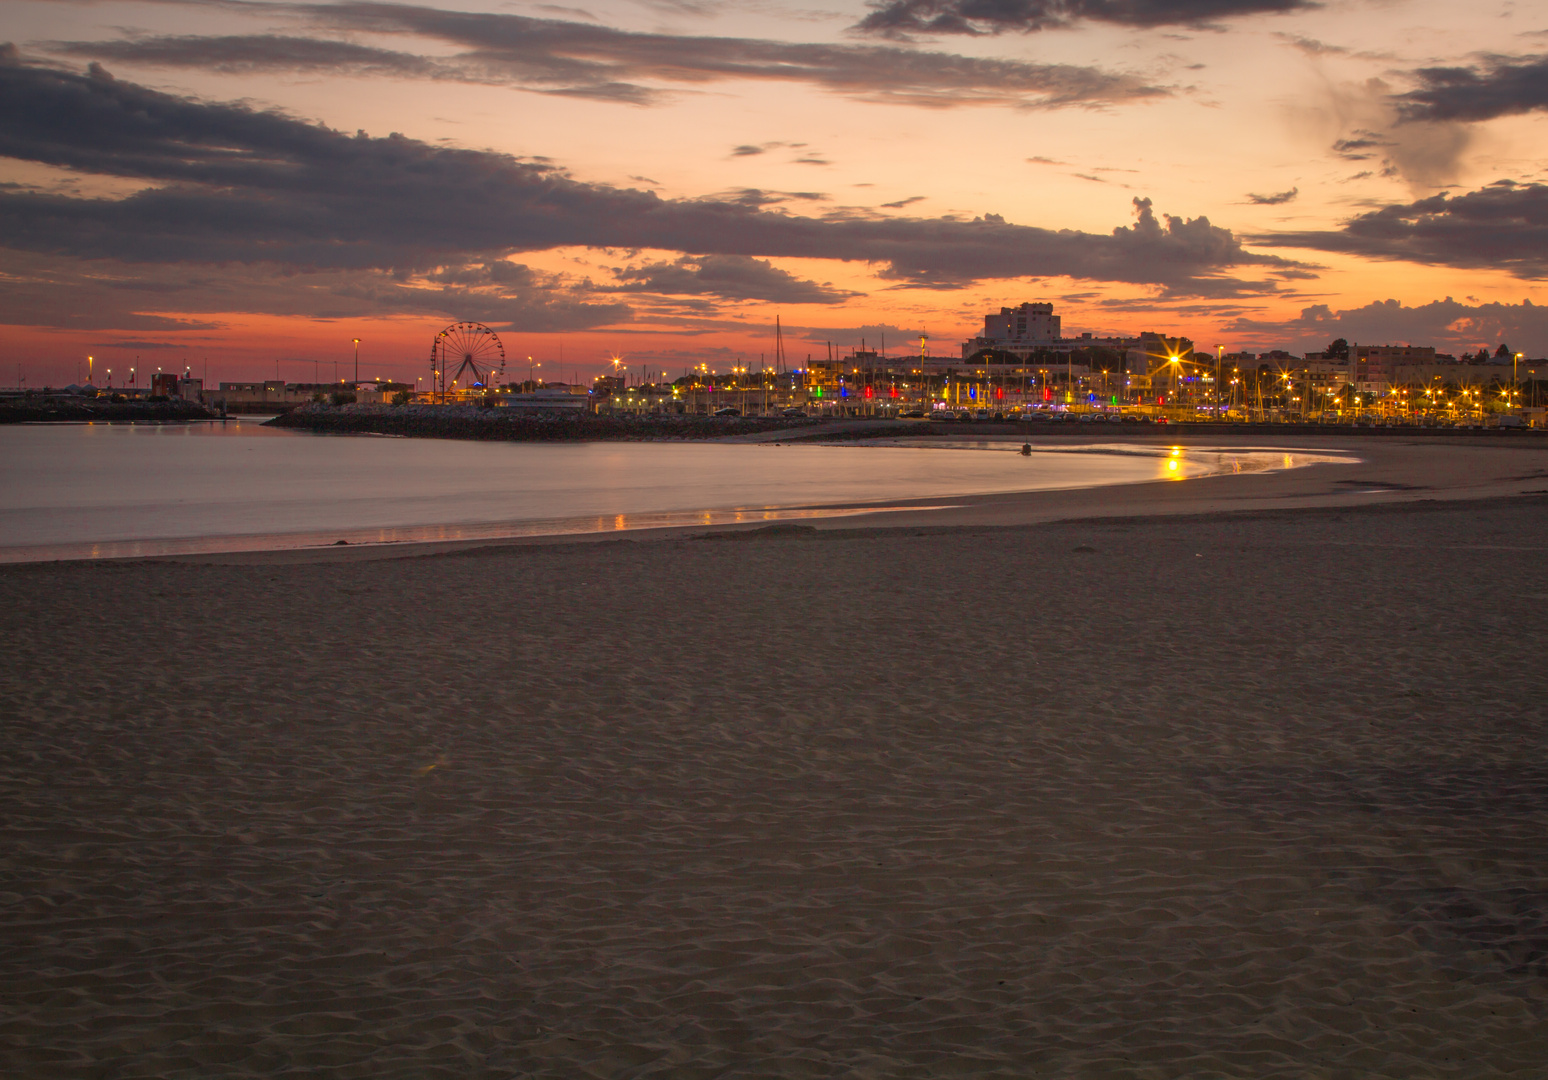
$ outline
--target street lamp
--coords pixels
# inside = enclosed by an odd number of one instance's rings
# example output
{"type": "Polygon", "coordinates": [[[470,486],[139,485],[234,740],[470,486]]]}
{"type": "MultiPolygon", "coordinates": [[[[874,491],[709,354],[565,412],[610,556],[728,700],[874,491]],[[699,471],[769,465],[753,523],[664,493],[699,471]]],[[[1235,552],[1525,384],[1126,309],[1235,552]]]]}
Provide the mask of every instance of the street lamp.
{"type": "Polygon", "coordinates": [[[353,338],[354,352],[354,381],[358,388],[359,378],[359,346],[361,339],[357,338],[353,338]]]}
{"type": "Polygon", "coordinates": [[[1222,377],[1223,359],[1223,345],[1216,344],[1217,366],[1214,390],[1216,418],[1218,422],[1222,417],[1220,406],[1220,389],[1222,377]]]}

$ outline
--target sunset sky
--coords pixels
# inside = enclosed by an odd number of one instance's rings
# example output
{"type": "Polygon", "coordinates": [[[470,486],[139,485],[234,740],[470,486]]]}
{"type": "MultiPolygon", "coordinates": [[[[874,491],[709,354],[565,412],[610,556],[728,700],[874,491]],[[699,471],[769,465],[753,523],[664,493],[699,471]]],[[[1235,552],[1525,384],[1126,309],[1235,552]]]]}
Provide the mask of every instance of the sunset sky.
{"type": "Polygon", "coordinates": [[[1315,350],[1331,340],[1548,350],[1548,4],[1425,0],[888,0],[822,3],[614,0],[557,4],[452,0],[440,4],[7,1],[0,24],[0,325],[4,385],[72,382],[88,353],[123,382],[128,367],[208,370],[211,379],[332,377],[361,338],[362,377],[425,375],[432,336],[453,320],[483,321],[500,332],[517,378],[533,356],[547,379],[597,375],[615,354],[635,372],[758,365],[780,317],[792,360],[861,343],[952,354],[991,309],[1028,300],[1054,302],[1066,332],[1188,335],[1202,348],[1315,350]]]}

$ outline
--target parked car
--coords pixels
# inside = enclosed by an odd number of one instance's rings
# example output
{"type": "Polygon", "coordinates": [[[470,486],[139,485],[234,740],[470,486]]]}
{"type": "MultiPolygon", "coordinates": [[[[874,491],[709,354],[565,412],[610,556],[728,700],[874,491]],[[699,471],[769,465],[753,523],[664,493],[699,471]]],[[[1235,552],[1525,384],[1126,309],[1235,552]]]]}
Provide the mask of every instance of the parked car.
{"type": "Polygon", "coordinates": [[[796,407],[790,407],[782,410],[781,415],[785,417],[805,417],[806,413],[802,408],[796,407]]]}
{"type": "Polygon", "coordinates": [[[740,410],[729,406],[715,410],[713,416],[724,417],[733,417],[740,416],[740,410]]]}
{"type": "Polygon", "coordinates": [[[923,411],[919,410],[910,410],[899,414],[900,418],[924,418],[925,415],[923,411]]]}

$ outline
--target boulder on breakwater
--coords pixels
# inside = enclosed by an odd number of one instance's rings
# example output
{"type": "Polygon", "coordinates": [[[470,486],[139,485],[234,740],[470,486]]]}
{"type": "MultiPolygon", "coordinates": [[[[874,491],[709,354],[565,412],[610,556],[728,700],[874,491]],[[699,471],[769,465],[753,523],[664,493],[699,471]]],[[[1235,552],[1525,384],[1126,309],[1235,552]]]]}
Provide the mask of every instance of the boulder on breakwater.
{"type": "Polygon", "coordinates": [[[717,417],[689,415],[657,415],[627,416],[530,412],[515,409],[443,405],[331,405],[314,402],[266,422],[270,426],[339,433],[370,433],[414,437],[515,441],[694,440],[813,426],[820,421],[810,418],[717,417]]]}

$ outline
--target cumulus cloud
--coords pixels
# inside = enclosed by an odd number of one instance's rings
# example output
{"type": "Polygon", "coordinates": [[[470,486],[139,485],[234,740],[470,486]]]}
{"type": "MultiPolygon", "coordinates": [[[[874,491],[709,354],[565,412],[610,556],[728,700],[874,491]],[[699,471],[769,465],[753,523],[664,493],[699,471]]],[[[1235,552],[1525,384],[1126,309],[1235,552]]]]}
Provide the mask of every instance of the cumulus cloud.
{"type": "Polygon", "coordinates": [[[1408,203],[1389,206],[1353,217],[1338,230],[1273,233],[1254,238],[1260,244],[1334,251],[1368,257],[1456,267],[1502,269],[1531,280],[1548,277],[1548,186],[1499,181],[1485,188],[1454,197],[1446,193],[1408,203]]]}
{"type": "Polygon", "coordinates": [[[753,300],[790,304],[835,304],[860,294],[796,277],[766,261],[739,255],[686,256],[671,262],[657,262],[616,270],[615,277],[621,283],[607,291],[660,293],[678,296],[709,295],[728,300],[753,300]]]}
{"type": "Polygon", "coordinates": [[[1281,205],[1293,201],[1298,195],[1298,188],[1293,187],[1287,191],[1268,194],[1260,194],[1248,193],[1247,198],[1253,205],[1281,205]]]}
{"type": "Polygon", "coordinates": [[[1377,301],[1354,309],[1334,310],[1322,303],[1303,309],[1297,318],[1283,321],[1261,321],[1242,317],[1228,327],[1231,332],[1256,342],[1259,348],[1282,347],[1300,351],[1320,349],[1336,337],[1365,344],[1429,344],[1455,354],[1504,341],[1541,358],[1548,350],[1548,308],[1530,303],[1464,303],[1449,298],[1409,307],[1396,300],[1377,301]]]}
{"type": "MultiPolygon", "coordinates": [[[[461,50],[451,55],[426,56],[298,35],[136,37],[118,41],[53,43],[55,52],[100,61],[202,69],[391,75],[511,86],[535,92],[647,105],[674,89],[735,80],[805,83],[850,97],[933,107],[988,104],[1043,108],[1100,105],[1158,98],[1170,92],[1136,77],[1088,66],[1031,63],[871,45],[790,43],[757,39],[631,32],[585,23],[503,14],[460,12],[420,6],[346,2],[338,4],[265,4],[264,13],[289,14],[313,31],[413,38],[461,50]]],[[[751,144],[732,153],[757,151],[751,144]]]]}
{"type": "Polygon", "coordinates": [[[1167,295],[1244,295],[1274,291],[1274,281],[1232,277],[1234,268],[1257,267],[1272,275],[1292,273],[1296,263],[1246,250],[1232,233],[1202,218],[1157,217],[1148,200],[1135,200],[1136,222],[1105,235],[1016,225],[990,213],[971,221],[880,216],[841,210],[811,219],[726,199],[670,200],[648,191],[579,182],[547,163],[491,152],[438,147],[400,136],[350,135],[242,105],[205,103],[149,90],[96,70],[87,75],[14,64],[0,66],[0,155],[144,183],[144,187],[121,199],[0,190],[0,235],[9,248],[54,255],[144,263],[265,264],[311,270],[339,269],[425,273],[442,266],[568,246],[674,251],[707,256],[818,258],[868,262],[884,278],[906,286],[954,288],[991,278],[1067,276],[1154,286],[1167,295]]]}
{"type": "Polygon", "coordinates": [[[1548,108],[1548,56],[1507,57],[1486,54],[1477,65],[1468,67],[1452,66],[1421,68],[1411,74],[1421,83],[1416,89],[1392,97],[1402,121],[1479,121],[1548,108]]]}
{"type": "Polygon", "coordinates": [[[1282,13],[1321,6],[1309,0],[872,0],[872,11],[856,26],[860,31],[895,37],[923,34],[991,35],[1009,32],[1029,32],[1066,27],[1085,20],[1137,27],[1208,24],[1243,15],[1282,13]]]}

